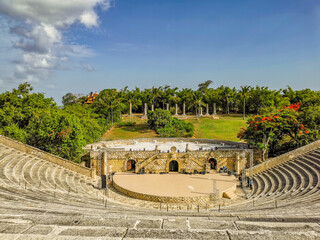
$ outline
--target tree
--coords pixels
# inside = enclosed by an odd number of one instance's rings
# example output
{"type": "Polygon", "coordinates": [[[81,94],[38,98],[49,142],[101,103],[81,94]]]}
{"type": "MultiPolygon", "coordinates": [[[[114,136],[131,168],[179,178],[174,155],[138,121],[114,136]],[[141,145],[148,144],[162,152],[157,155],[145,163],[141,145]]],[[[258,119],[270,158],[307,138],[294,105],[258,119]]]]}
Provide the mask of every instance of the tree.
{"type": "Polygon", "coordinates": [[[96,114],[103,115],[106,120],[111,122],[111,123],[113,127],[114,122],[120,121],[120,115],[116,116],[114,116],[114,110],[116,109],[121,110],[121,106],[120,103],[119,94],[116,89],[105,89],[100,92],[98,97],[96,99],[92,105],[95,110],[96,114]]]}
{"type": "Polygon", "coordinates": [[[243,102],[243,119],[245,119],[245,115],[246,109],[245,111],[246,104],[246,100],[251,89],[251,87],[249,86],[241,86],[241,90],[239,92],[242,98],[243,102]]]}
{"type": "Polygon", "coordinates": [[[182,120],[176,118],[171,115],[169,111],[161,109],[156,109],[155,111],[151,112],[149,112],[148,117],[148,125],[157,132],[160,136],[161,137],[192,137],[193,135],[194,127],[192,123],[188,123],[182,120]]]}
{"type": "Polygon", "coordinates": [[[194,103],[197,119],[200,114],[200,109],[203,104],[202,101],[203,97],[203,93],[200,91],[195,91],[193,95],[193,97],[194,103]]]}
{"type": "Polygon", "coordinates": [[[269,113],[263,115],[259,115],[255,116],[248,120],[248,126],[245,130],[243,127],[237,136],[241,139],[245,139],[248,143],[256,146],[262,150],[263,155],[263,159],[265,160],[267,151],[271,148],[271,149],[275,149],[285,137],[289,137],[297,146],[301,146],[302,141],[310,131],[298,120],[298,115],[296,110],[291,105],[286,108],[283,108],[277,111],[269,113]]]}
{"type": "Polygon", "coordinates": [[[222,85],[223,89],[222,94],[222,98],[225,103],[226,114],[230,114],[230,102],[233,96],[233,92],[231,88],[227,87],[223,87],[222,85]]]}
{"type": "Polygon", "coordinates": [[[69,105],[75,104],[76,103],[78,98],[77,97],[76,95],[71,93],[69,93],[65,94],[62,98],[62,103],[64,106],[69,105]]]}
{"type": "Polygon", "coordinates": [[[178,99],[183,103],[185,103],[186,108],[186,112],[190,111],[193,105],[193,93],[194,91],[192,89],[188,88],[183,88],[181,91],[177,92],[178,99]]]}
{"type": "Polygon", "coordinates": [[[206,93],[205,92],[208,88],[211,83],[212,85],[212,80],[208,80],[203,83],[200,83],[198,86],[198,91],[201,91],[202,93],[206,93]]]}

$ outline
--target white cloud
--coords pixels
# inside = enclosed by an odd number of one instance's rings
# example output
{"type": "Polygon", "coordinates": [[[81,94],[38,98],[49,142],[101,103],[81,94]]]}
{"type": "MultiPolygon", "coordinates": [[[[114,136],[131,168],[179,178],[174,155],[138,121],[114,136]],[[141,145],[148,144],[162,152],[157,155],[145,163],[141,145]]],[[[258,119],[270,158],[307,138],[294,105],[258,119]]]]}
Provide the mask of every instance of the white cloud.
{"type": "MultiPolygon", "coordinates": [[[[83,24],[86,28],[97,27],[99,24],[99,18],[95,11],[95,7],[99,6],[104,10],[108,10],[111,6],[111,0],[0,0],[0,13],[6,15],[14,25],[11,25],[10,33],[16,38],[12,46],[22,51],[21,58],[12,62],[16,63],[16,71],[11,79],[23,81],[30,81],[37,82],[50,76],[50,71],[58,68],[67,69],[66,63],[70,57],[89,57],[94,54],[88,47],[75,44],[71,45],[64,42],[62,31],[68,29],[72,24],[77,23],[83,24]]],[[[89,64],[87,70],[94,69],[89,64]]]]}
{"type": "Polygon", "coordinates": [[[83,13],[80,17],[80,22],[86,26],[87,27],[97,26],[98,25],[97,18],[98,20],[98,16],[97,16],[94,11],[87,11],[83,13]]]}
{"type": "Polygon", "coordinates": [[[86,67],[87,71],[91,72],[95,70],[94,69],[90,64],[87,64],[86,67]]]}

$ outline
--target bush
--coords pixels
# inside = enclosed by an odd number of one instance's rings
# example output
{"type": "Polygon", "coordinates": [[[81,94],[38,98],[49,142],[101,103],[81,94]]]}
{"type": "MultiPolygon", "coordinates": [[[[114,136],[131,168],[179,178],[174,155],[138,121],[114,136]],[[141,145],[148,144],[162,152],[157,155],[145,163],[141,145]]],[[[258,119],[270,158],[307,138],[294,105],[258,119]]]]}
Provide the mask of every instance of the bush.
{"type": "Polygon", "coordinates": [[[132,126],[136,125],[136,122],[121,122],[116,125],[119,127],[132,126]]]}
{"type": "Polygon", "coordinates": [[[148,118],[148,123],[151,128],[155,130],[160,136],[161,137],[192,137],[194,132],[194,127],[192,123],[188,123],[172,116],[169,111],[160,109],[156,109],[155,111],[149,113],[148,118]]]}

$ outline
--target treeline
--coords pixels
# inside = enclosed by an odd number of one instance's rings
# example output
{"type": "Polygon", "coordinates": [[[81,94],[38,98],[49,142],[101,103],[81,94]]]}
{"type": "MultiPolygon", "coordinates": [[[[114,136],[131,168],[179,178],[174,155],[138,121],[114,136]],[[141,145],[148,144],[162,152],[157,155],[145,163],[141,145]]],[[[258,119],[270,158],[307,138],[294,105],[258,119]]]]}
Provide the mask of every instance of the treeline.
{"type": "MultiPolygon", "coordinates": [[[[128,114],[130,102],[134,113],[143,113],[144,103],[147,103],[150,111],[152,104],[155,109],[166,109],[168,103],[173,114],[175,110],[174,105],[178,104],[181,113],[182,107],[185,103],[186,114],[199,114],[200,108],[209,105],[211,115],[214,103],[218,114],[242,113],[255,114],[266,114],[291,104],[300,103],[297,119],[309,129],[308,141],[319,139],[320,125],[320,92],[307,89],[295,91],[289,87],[282,90],[272,90],[267,87],[253,87],[245,86],[238,89],[222,86],[215,88],[210,88],[211,80],[198,85],[198,89],[194,90],[186,88],[180,89],[167,86],[141,90],[137,88],[130,90],[126,87],[120,90],[114,89],[105,89],[99,92],[98,96],[89,105],[87,96],[81,96],[71,93],[66,94],[63,98],[63,106],[59,108],[52,98],[46,98],[43,93],[33,93],[31,85],[27,83],[22,84],[16,89],[0,94],[0,134],[5,135],[62,157],[72,160],[79,161],[83,152],[82,147],[89,143],[99,141],[103,133],[114,124],[121,121],[122,114],[128,114]]],[[[177,134],[184,136],[192,135],[193,130],[192,126],[168,117],[168,124],[156,131],[162,136],[173,136],[177,134]]]]}
{"type": "MultiPolygon", "coordinates": [[[[182,113],[183,105],[185,103],[186,114],[198,115],[202,107],[204,115],[205,109],[208,103],[209,109],[209,113],[213,114],[213,104],[216,104],[216,110],[218,114],[229,114],[233,113],[250,114],[259,114],[288,105],[299,102],[301,105],[301,109],[307,108],[311,106],[315,107],[320,105],[320,92],[307,89],[295,91],[289,87],[285,89],[273,90],[266,87],[259,87],[243,86],[239,89],[222,86],[215,88],[209,87],[212,82],[209,80],[198,85],[198,89],[194,90],[189,88],[173,88],[167,85],[163,87],[154,87],[147,89],[143,89],[137,88],[130,90],[126,87],[120,90],[112,89],[106,89],[101,91],[93,104],[97,107],[103,105],[106,117],[111,121],[119,118],[123,114],[128,114],[130,103],[132,104],[132,111],[135,113],[143,113],[144,103],[147,103],[149,111],[152,105],[155,108],[167,109],[167,104],[169,104],[170,113],[175,114],[175,104],[178,104],[180,114],[182,113]]],[[[86,96],[80,97],[71,93],[67,93],[63,98],[63,106],[75,104],[84,104],[86,101],[86,96]]]]}
{"type": "Polygon", "coordinates": [[[7,136],[64,158],[79,162],[83,152],[82,147],[89,143],[97,141],[110,125],[110,124],[98,110],[85,105],[75,104],[77,105],[69,105],[59,108],[52,98],[45,98],[44,93],[32,93],[32,88],[30,84],[25,83],[20,85],[17,89],[0,94],[0,134],[7,136]]]}

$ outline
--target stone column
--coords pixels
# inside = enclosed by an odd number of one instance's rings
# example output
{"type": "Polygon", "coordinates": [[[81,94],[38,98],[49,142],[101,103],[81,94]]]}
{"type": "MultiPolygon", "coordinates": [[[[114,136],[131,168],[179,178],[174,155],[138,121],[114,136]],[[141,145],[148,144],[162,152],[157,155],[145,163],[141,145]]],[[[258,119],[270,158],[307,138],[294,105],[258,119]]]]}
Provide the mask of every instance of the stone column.
{"type": "Polygon", "coordinates": [[[154,104],[152,104],[151,106],[151,110],[153,113],[154,109],[154,104]]]}
{"type": "Polygon", "coordinates": [[[240,158],[239,153],[236,153],[235,169],[236,174],[239,175],[240,173],[240,158]]]}
{"type": "Polygon", "coordinates": [[[142,119],[147,119],[147,103],[144,103],[144,116],[143,114],[142,119]]]}
{"type": "Polygon", "coordinates": [[[181,115],[186,115],[185,110],[185,102],[183,102],[183,114],[181,115]]]}
{"type": "Polygon", "coordinates": [[[209,115],[209,106],[210,105],[206,104],[206,115],[209,115]]]}
{"type": "Polygon", "coordinates": [[[169,110],[169,103],[166,103],[166,110],[170,111],[169,110]]]}
{"type": "Polygon", "coordinates": [[[216,115],[216,103],[213,103],[213,115],[216,115]]]}
{"type": "Polygon", "coordinates": [[[130,102],[129,107],[129,115],[131,118],[132,114],[132,102],[130,102]]]}
{"type": "Polygon", "coordinates": [[[144,103],[144,115],[147,115],[147,103],[144,103]]]}
{"type": "Polygon", "coordinates": [[[173,115],[178,115],[178,104],[176,102],[175,107],[175,114],[173,115]]]}

